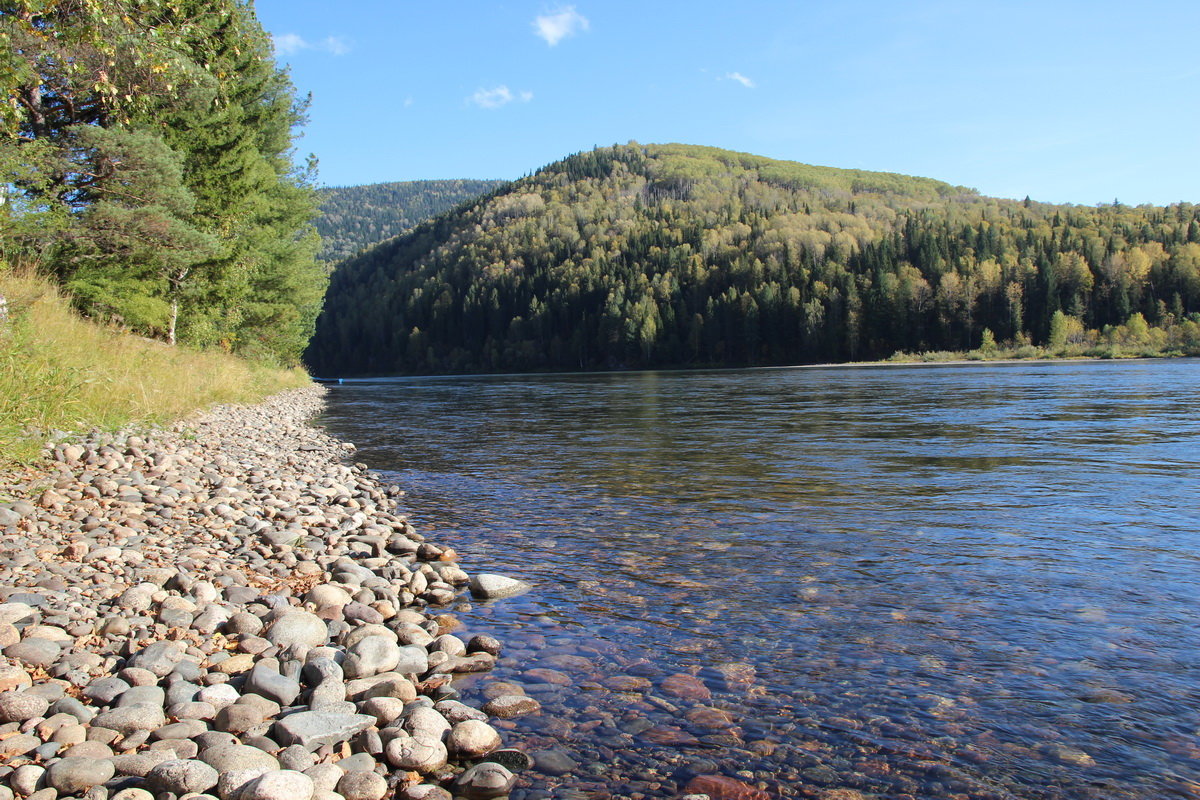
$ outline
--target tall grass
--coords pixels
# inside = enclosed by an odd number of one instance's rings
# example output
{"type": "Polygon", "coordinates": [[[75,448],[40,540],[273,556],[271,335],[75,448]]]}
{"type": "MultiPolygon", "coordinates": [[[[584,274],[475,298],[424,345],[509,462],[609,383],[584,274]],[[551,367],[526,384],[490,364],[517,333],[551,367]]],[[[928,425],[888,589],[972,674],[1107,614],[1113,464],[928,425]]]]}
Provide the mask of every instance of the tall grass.
{"type": "Polygon", "coordinates": [[[115,429],[132,424],[150,424],[170,422],[216,403],[257,401],[276,391],[305,384],[309,377],[300,369],[282,369],[254,363],[220,352],[203,352],[181,347],[173,347],[101,326],[77,316],[51,283],[35,275],[15,272],[0,263],[0,295],[7,299],[8,319],[0,322],[0,463],[22,463],[37,458],[49,430],[115,429]]]}

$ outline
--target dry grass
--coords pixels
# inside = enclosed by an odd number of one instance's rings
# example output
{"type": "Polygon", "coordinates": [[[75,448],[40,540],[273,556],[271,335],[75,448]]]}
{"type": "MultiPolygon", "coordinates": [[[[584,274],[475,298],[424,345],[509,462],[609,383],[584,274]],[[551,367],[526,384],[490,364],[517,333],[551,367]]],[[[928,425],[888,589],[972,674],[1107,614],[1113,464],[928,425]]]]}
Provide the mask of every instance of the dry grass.
{"type": "Polygon", "coordinates": [[[47,432],[54,430],[116,429],[131,424],[151,424],[169,422],[217,403],[254,402],[283,389],[306,384],[308,376],[300,369],[282,369],[253,363],[222,352],[203,352],[144,339],[92,323],[76,315],[50,282],[32,274],[19,274],[0,264],[0,295],[7,299],[8,320],[0,323],[0,463],[25,463],[37,457],[47,432]]]}

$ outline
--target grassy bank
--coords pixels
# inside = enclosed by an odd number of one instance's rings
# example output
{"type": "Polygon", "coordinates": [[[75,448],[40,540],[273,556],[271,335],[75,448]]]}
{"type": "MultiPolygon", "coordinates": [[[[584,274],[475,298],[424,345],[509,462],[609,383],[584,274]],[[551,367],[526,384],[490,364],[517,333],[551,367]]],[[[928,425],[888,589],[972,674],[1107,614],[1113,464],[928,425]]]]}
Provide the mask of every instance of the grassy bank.
{"type": "Polygon", "coordinates": [[[220,352],[200,352],[126,334],[80,318],[51,284],[34,275],[18,274],[0,265],[0,293],[7,301],[8,319],[0,322],[0,463],[21,463],[36,458],[49,430],[115,429],[132,424],[166,423],[218,402],[254,402],[282,389],[305,384],[309,377],[300,369],[280,369],[252,363],[220,352]]]}
{"type": "Polygon", "coordinates": [[[998,361],[1052,359],[1100,359],[1193,357],[1200,356],[1200,318],[1196,315],[1180,320],[1169,317],[1163,326],[1150,326],[1140,314],[1133,314],[1124,325],[1108,326],[1101,330],[1086,330],[1077,318],[1059,313],[1054,318],[1050,341],[1043,346],[1036,346],[1026,341],[998,343],[985,331],[983,347],[968,351],[938,351],[918,353],[899,352],[888,358],[888,362],[909,363],[931,363],[955,361],[998,361]]]}

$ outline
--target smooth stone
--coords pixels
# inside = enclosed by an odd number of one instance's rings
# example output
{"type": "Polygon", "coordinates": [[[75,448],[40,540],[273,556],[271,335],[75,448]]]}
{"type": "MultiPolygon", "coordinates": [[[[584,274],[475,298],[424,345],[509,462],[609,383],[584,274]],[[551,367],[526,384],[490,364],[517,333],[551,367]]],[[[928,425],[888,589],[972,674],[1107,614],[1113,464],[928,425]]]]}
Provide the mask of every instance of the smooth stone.
{"type": "Polygon", "coordinates": [[[316,764],[315,756],[301,745],[289,745],[277,755],[281,768],[303,772],[316,764]]]}
{"type": "Polygon", "coordinates": [[[502,647],[499,640],[491,636],[480,634],[472,637],[468,642],[466,648],[467,655],[482,652],[495,656],[500,654],[502,647]]]}
{"type": "Polygon", "coordinates": [[[257,767],[255,768],[232,770],[220,773],[216,787],[216,795],[223,800],[237,800],[245,788],[264,774],[272,770],[265,767],[257,767]]]}
{"type": "Polygon", "coordinates": [[[187,701],[170,705],[167,710],[168,717],[183,720],[211,720],[217,715],[217,710],[213,704],[193,701],[187,701]]]}
{"type": "Polygon", "coordinates": [[[140,752],[118,755],[113,757],[112,761],[118,773],[122,775],[144,777],[157,765],[178,758],[173,752],[164,750],[145,750],[140,752]]]}
{"type": "Polygon", "coordinates": [[[89,684],[83,691],[83,695],[101,705],[109,705],[131,687],[128,683],[114,676],[108,676],[96,680],[89,684]]]}
{"type": "Polygon", "coordinates": [[[400,717],[404,712],[405,703],[402,699],[387,697],[373,697],[361,703],[361,712],[375,717],[378,723],[378,727],[384,727],[400,717]]]}
{"type": "Polygon", "coordinates": [[[412,735],[425,734],[431,737],[441,739],[443,735],[451,729],[451,724],[439,713],[431,707],[418,706],[407,712],[402,727],[412,735]]]}
{"type": "Polygon", "coordinates": [[[208,730],[206,723],[199,720],[189,720],[165,725],[153,731],[152,738],[157,740],[172,739],[190,739],[208,730]]]}
{"type": "Polygon", "coordinates": [[[314,647],[320,647],[326,643],[329,634],[326,622],[314,614],[298,610],[286,612],[273,621],[262,636],[273,644],[284,648],[301,643],[314,647]]]}
{"type": "Polygon", "coordinates": [[[303,771],[313,782],[318,791],[333,792],[345,772],[338,764],[322,763],[303,771]]]}
{"type": "Polygon", "coordinates": [[[62,647],[59,643],[48,639],[29,638],[3,648],[3,654],[8,657],[19,661],[29,666],[46,668],[51,666],[61,655],[62,647]]]}
{"type": "Polygon", "coordinates": [[[166,704],[166,690],[156,685],[132,686],[116,700],[116,707],[121,708],[135,706],[148,706],[163,708],[166,704]]]}
{"type": "Polygon", "coordinates": [[[11,758],[28,753],[41,745],[41,741],[38,737],[27,734],[18,734],[0,740],[0,758],[11,758]]]}
{"type": "Polygon", "coordinates": [[[488,715],[482,711],[455,700],[447,699],[435,703],[434,707],[451,725],[467,720],[476,720],[484,722],[488,721],[488,715]]]}
{"type": "Polygon", "coordinates": [[[235,736],[226,732],[222,732],[210,730],[195,737],[194,740],[198,745],[202,751],[215,748],[235,745],[240,744],[239,739],[235,736]]]}
{"type": "Polygon", "coordinates": [[[352,602],[352,595],[343,588],[329,584],[318,584],[308,591],[304,598],[305,602],[311,603],[318,608],[330,606],[344,606],[352,602]]]}
{"type": "Polygon", "coordinates": [[[228,684],[219,684],[202,688],[195,696],[196,701],[212,704],[217,710],[219,710],[240,700],[240,693],[232,686],[228,684]]]}
{"type": "Polygon", "coordinates": [[[404,736],[393,739],[385,746],[385,754],[389,763],[396,767],[425,774],[429,773],[445,765],[448,759],[447,749],[440,739],[424,734],[417,736],[404,736]]]}
{"type": "Polygon", "coordinates": [[[501,743],[501,738],[498,732],[487,723],[476,720],[466,720],[454,725],[447,736],[446,742],[448,750],[452,753],[468,758],[478,758],[498,748],[501,743]]]}
{"type": "Polygon", "coordinates": [[[257,636],[263,629],[264,625],[260,618],[247,612],[238,612],[230,616],[223,626],[226,633],[244,636],[257,636]]]}
{"type": "Polygon", "coordinates": [[[347,800],[382,800],[388,792],[388,783],[385,778],[373,772],[359,771],[347,772],[339,781],[335,790],[347,800]]]}
{"type": "Polygon", "coordinates": [[[121,707],[100,713],[92,722],[93,726],[110,729],[127,736],[138,731],[152,731],[166,724],[166,718],[162,707],[150,705],[134,705],[121,707]]]}
{"type": "Polygon", "coordinates": [[[395,670],[402,657],[402,648],[389,638],[382,636],[368,636],[348,648],[342,668],[347,679],[357,679],[395,670]]]}
{"type": "Polygon", "coordinates": [[[50,766],[45,777],[46,783],[61,794],[70,795],[80,793],[110,780],[115,775],[115,767],[111,760],[77,757],[67,757],[59,760],[50,766]]]}
{"type": "Polygon", "coordinates": [[[561,749],[539,750],[531,754],[537,771],[550,775],[557,776],[564,775],[578,768],[577,762],[561,749]]]}
{"type": "Polygon", "coordinates": [[[469,800],[489,800],[507,795],[511,790],[516,780],[516,776],[500,763],[484,762],[472,766],[455,778],[453,785],[455,793],[469,800]]]}
{"type": "Polygon", "coordinates": [[[482,710],[489,715],[497,718],[506,719],[514,718],[538,712],[541,708],[540,702],[534,698],[523,695],[501,695],[490,700],[484,705],[482,710]]]}
{"type": "Polygon", "coordinates": [[[239,703],[224,707],[216,713],[213,723],[213,727],[220,731],[236,734],[242,734],[264,723],[264,714],[258,709],[249,705],[239,703]]]}
{"type": "Polygon", "coordinates": [[[532,589],[532,585],[523,581],[494,573],[477,573],[471,577],[469,584],[470,591],[473,596],[480,599],[499,599],[511,597],[522,594],[532,589]]]}
{"type": "Polygon", "coordinates": [[[204,792],[216,785],[219,777],[218,771],[208,763],[193,759],[177,759],[165,761],[152,768],[145,777],[148,785],[160,792],[169,792],[179,795],[191,792],[204,792]]]}
{"type": "Polygon", "coordinates": [[[375,717],[362,714],[349,714],[321,711],[307,711],[288,715],[275,723],[274,729],[279,742],[285,746],[295,744],[302,746],[312,752],[323,745],[340,745],[375,724],[375,717]]]}
{"type": "Polygon", "coordinates": [[[172,672],[177,664],[184,658],[184,648],[181,643],[167,640],[163,640],[151,644],[129,658],[126,664],[127,668],[146,669],[158,677],[164,677],[172,672]]]}
{"type": "Polygon", "coordinates": [[[264,774],[247,786],[240,794],[241,800],[311,800],[315,789],[312,779],[303,773],[289,770],[276,770],[264,774]]]}
{"type": "Polygon", "coordinates": [[[0,693],[0,722],[6,723],[13,722],[21,722],[38,717],[45,716],[50,706],[50,701],[43,697],[30,692],[7,691],[0,693]]]}
{"type": "Polygon", "coordinates": [[[73,745],[63,753],[63,756],[72,756],[92,758],[113,758],[113,752],[111,748],[101,742],[95,741],[84,741],[77,744],[73,745]]]}
{"type": "Polygon", "coordinates": [[[44,777],[47,770],[41,766],[28,764],[19,767],[9,776],[8,781],[10,787],[17,794],[24,797],[32,794],[44,785],[44,777]]]}
{"type": "Polygon", "coordinates": [[[397,798],[404,800],[454,800],[450,792],[438,786],[431,784],[415,784],[398,790],[397,798]]]}
{"type": "Polygon", "coordinates": [[[296,681],[281,674],[260,663],[250,670],[242,689],[243,693],[255,693],[278,703],[282,706],[290,706],[300,694],[300,684],[296,681]]]}
{"type": "Polygon", "coordinates": [[[377,763],[374,757],[366,752],[359,752],[342,759],[337,762],[338,766],[346,772],[362,771],[371,772],[375,770],[377,763]]]}
{"type": "Polygon", "coordinates": [[[109,800],[154,800],[154,796],[150,792],[140,788],[134,787],[129,787],[120,790],[111,795],[109,800]]]}
{"type": "Polygon", "coordinates": [[[268,753],[255,747],[242,744],[226,744],[202,750],[199,756],[200,760],[210,765],[220,773],[228,771],[262,767],[269,770],[277,770],[279,766],[277,759],[268,753]]]}

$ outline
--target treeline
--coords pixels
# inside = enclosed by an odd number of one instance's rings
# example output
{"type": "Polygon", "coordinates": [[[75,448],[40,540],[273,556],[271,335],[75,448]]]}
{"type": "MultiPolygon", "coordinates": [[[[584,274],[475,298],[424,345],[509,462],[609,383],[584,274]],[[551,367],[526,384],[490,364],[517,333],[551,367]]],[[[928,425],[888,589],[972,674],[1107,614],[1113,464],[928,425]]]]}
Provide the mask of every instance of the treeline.
{"type": "Polygon", "coordinates": [[[317,211],[311,169],[297,169],[291,155],[293,128],[303,121],[304,103],[298,102],[287,74],[274,64],[271,42],[246,0],[4,0],[0,2],[0,84],[7,100],[0,108],[0,191],[0,260],[31,265],[55,277],[84,313],[150,337],[224,349],[284,362],[296,362],[310,335],[326,282],[325,269],[314,260],[319,241],[310,221],[317,211]]]}
{"type": "Polygon", "coordinates": [[[386,239],[399,235],[426,220],[495,189],[504,182],[492,180],[425,180],[419,181],[382,183],[359,186],[325,188],[320,190],[320,214],[314,223],[322,239],[321,259],[328,262],[338,262],[386,239]]]}
{"type": "Polygon", "coordinates": [[[1200,208],[1186,203],[1169,207],[1061,206],[994,199],[936,181],[897,175],[813,167],[706,148],[630,144],[578,154],[345,263],[336,271],[306,361],[322,374],[351,374],[807,363],[885,358],[898,351],[972,350],[989,341],[1019,346],[1047,344],[1066,328],[1086,331],[1127,324],[1132,317],[1162,329],[1187,323],[1194,332],[1200,309],[1200,208]]]}

